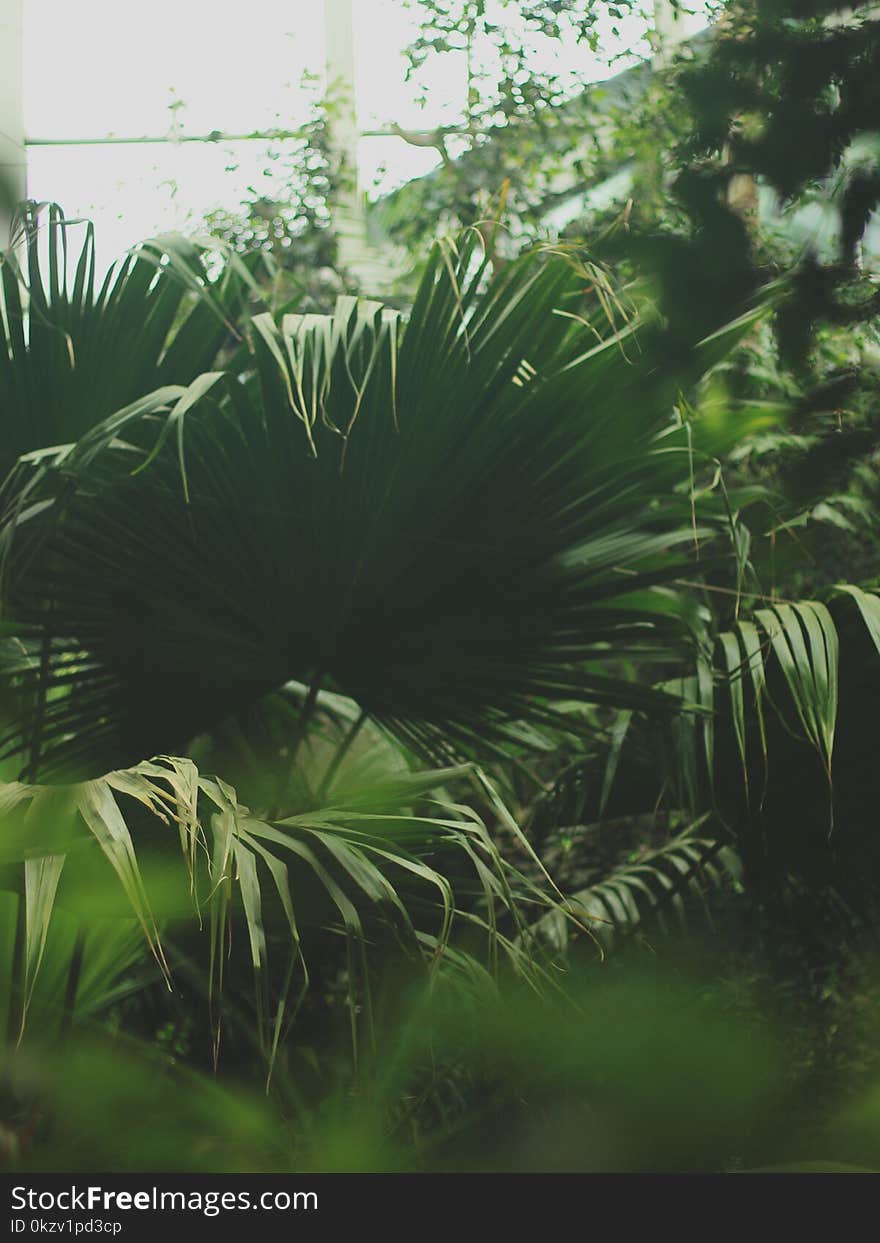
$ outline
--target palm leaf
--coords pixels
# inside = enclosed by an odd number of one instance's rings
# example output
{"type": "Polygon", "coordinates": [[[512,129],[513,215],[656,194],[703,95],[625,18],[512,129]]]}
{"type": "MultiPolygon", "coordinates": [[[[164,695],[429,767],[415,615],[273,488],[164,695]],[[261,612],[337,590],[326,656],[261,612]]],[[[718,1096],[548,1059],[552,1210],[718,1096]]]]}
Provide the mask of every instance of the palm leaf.
{"type": "Polygon", "coordinates": [[[748,737],[753,729],[757,731],[766,776],[768,760],[765,712],[769,705],[788,732],[804,739],[821,757],[830,782],[839,704],[838,684],[841,643],[837,623],[828,605],[846,597],[854,600],[865,629],[876,650],[880,653],[880,602],[877,595],[851,584],[841,584],[830,594],[829,603],[811,600],[774,605],[754,611],[756,622],[741,619],[734,630],[722,633],[718,641],[723,663],[721,675],[727,678],[732,722],[747,792],[750,788],[748,737]],[[774,671],[789,694],[783,699],[778,688],[772,701],[767,680],[774,671]],[[742,691],[748,685],[748,697],[742,691]]]}
{"type": "MultiPolygon", "coordinates": [[[[682,922],[685,917],[687,899],[697,898],[704,904],[706,891],[739,881],[741,870],[736,852],[716,836],[704,833],[709,817],[705,815],[662,845],[617,868],[601,880],[570,895],[567,900],[567,911],[584,924],[601,944],[607,947],[618,937],[649,927],[653,920],[665,931],[665,915],[671,908],[682,922]]],[[[539,921],[538,928],[558,950],[565,950],[575,921],[565,919],[566,909],[547,912],[539,921]]]]}
{"type": "Polygon", "coordinates": [[[5,745],[29,755],[29,775],[88,775],[182,748],[197,734],[291,680],[344,693],[388,727],[485,753],[518,717],[553,719],[552,702],[571,698],[616,707],[656,706],[662,695],[619,673],[622,659],[679,660],[689,649],[688,629],[663,585],[692,565],[694,539],[711,533],[692,522],[687,436],[668,419],[678,389],[715,361],[726,340],[699,345],[686,369],[668,363],[651,331],[630,326],[599,343],[571,312],[585,299],[579,269],[562,256],[527,255],[490,282],[474,242],[435,248],[406,325],[377,306],[342,298],[334,317],[257,318],[253,334],[253,369],[239,378],[198,380],[188,389],[136,404],[87,433],[45,472],[7,528],[7,617],[32,663],[16,660],[5,681],[21,700],[5,745]]]}
{"type": "Polygon", "coordinates": [[[33,204],[23,219],[23,243],[0,255],[0,323],[4,329],[0,355],[0,409],[3,421],[0,478],[4,477],[18,458],[33,451],[68,444],[114,412],[168,384],[187,384],[213,365],[224,342],[238,333],[236,324],[245,299],[254,292],[253,263],[228,254],[218,275],[209,277],[204,249],[171,234],[135,248],[100,280],[96,273],[94,234],[91,223],[67,220],[54,204],[40,210],[33,204]]]}
{"type": "Polygon", "coordinates": [[[222,997],[231,923],[239,920],[246,933],[255,980],[259,1033],[270,1061],[309,981],[303,926],[336,929],[347,939],[354,961],[383,926],[413,959],[431,967],[442,961],[456,928],[474,926],[485,930],[491,964],[500,945],[515,969],[529,977],[535,969],[525,946],[517,947],[498,925],[497,912],[503,909],[513,934],[519,926],[517,891],[534,901],[548,900],[501,857],[477,813],[442,798],[425,802],[425,795],[467,775],[461,770],[398,775],[368,791],[342,779],[334,803],[274,820],[254,815],[226,782],[200,774],[190,759],[168,757],[63,790],[17,783],[0,786],[8,849],[24,860],[23,1026],[64,892],[59,886],[66,851],[77,849],[84,829],[97,842],[161,972],[170,978],[161,934],[124,810],[135,801],[179,837],[195,917],[207,925],[212,997],[217,1004],[222,997]],[[279,974],[269,960],[270,939],[277,945],[279,927],[288,933],[280,994],[270,984],[279,974]],[[73,818],[63,837],[46,835],[46,806],[66,807],[73,818]],[[25,812],[21,836],[9,833],[9,816],[18,808],[25,812]]]}

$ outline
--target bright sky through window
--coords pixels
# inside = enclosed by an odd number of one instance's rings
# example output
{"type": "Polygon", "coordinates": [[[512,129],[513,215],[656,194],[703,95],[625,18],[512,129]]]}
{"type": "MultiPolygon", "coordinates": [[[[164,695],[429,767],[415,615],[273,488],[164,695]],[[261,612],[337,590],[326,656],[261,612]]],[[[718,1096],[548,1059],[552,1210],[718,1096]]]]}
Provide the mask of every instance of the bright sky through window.
{"type": "MultiPolygon", "coordinates": [[[[30,196],[60,201],[69,215],[88,215],[97,222],[104,254],[117,253],[142,236],[170,228],[195,228],[206,212],[217,206],[235,207],[254,185],[270,189],[264,141],[81,145],[83,139],[156,137],[221,132],[238,135],[299,125],[323,89],[325,60],[323,3],[312,0],[196,0],[94,0],[25,0],[24,93],[25,130],[32,144],[27,155],[30,196]]],[[[413,129],[453,123],[461,116],[465,92],[464,64],[455,53],[439,57],[423,78],[424,92],[406,81],[403,50],[415,32],[418,6],[395,0],[353,0],[358,124],[362,130],[382,129],[394,122],[413,129]]],[[[626,65],[616,58],[644,37],[645,21],[635,16],[618,23],[620,35],[611,34],[611,18],[602,22],[603,46],[596,55],[584,46],[535,46],[536,64],[547,55],[576,82],[598,81],[626,65]]],[[[409,146],[396,137],[363,137],[359,149],[360,185],[374,195],[429,170],[437,152],[409,146]]]]}

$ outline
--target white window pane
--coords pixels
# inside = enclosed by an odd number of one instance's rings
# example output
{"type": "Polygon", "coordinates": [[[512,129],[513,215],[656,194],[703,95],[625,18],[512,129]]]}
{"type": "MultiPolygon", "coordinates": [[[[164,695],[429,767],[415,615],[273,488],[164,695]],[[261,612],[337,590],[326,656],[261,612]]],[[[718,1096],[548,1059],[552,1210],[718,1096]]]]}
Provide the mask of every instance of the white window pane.
{"type": "Polygon", "coordinates": [[[303,118],[303,96],[299,84],[304,71],[322,76],[324,63],[323,6],[313,0],[252,0],[245,6],[234,0],[25,0],[24,59],[25,79],[24,100],[26,133],[37,138],[162,135],[176,122],[187,132],[206,133],[215,130],[238,133],[295,125],[303,118]]]}

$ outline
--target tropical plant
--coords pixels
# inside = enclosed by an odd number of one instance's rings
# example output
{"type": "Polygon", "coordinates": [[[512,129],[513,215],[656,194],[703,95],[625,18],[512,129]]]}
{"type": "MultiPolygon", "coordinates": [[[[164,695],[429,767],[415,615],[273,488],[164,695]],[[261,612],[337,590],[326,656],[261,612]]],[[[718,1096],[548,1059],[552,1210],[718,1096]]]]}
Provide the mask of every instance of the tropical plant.
{"type": "MultiPolygon", "coordinates": [[[[325,261],[327,161],[300,171],[320,191],[314,217],[259,202],[226,228],[233,251],[256,241],[300,281],[301,304],[255,313],[266,259],[167,237],[144,244],[99,280],[91,229],[30,204],[14,247],[0,257],[0,405],[8,432],[0,456],[0,971],[0,1157],[43,1165],[108,1162],[115,1110],[146,1120],[120,1149],[119,1166],[254,1168],[725,1168],[825,1158],[865,1165],[876,1155],[874,1102],[840,1112],[840,1047],[863,1085],[868,1010],[852,948],[869,941],[879,904],[872,722],[880,702],[880,606],[875,505],[876,294],[861,251],[879,187],[864,141],[875,111],[876,22],[831,20],[824,3],[809,14],[760,5],[744,29],[739,10],[684,80],[698,114],[672,212],[658,205],[670,176],[649,135],[680,130],[684,108],[662,75],[642,99],[656,122],[631,146],[648,196],[598,252],[548,246],[513,259],[473,196],[449,209],[474,227],[432,247],[408,312],[343,295],[328,315],[315,253],[283,244],[308,235],[325,261]],[[823,195],[839,205],[840,255],[793,255],[772,242],[753,208],[758,175],[798,204],[823,195]],[[782,151],[798,82],[808,103],[807,141],[787,162],[782,151]],[[265,1084],[261,1104],[202,1076],[212,1065],[265,1084]],[[724,960],[710,983],[681,987],[688,955],[724,960]],[[714,936],[660,943],[673,921],[689,934],[702,908],[714,936]],[[635,279],[622,291],[599,256],[614,255],[635,279]],[[796,1015],[781,1061],[773,1020],[796,1015]],[[696,1081],[698,1104],[679,1108],[696,1081]]],[[[535,223],[576,108],[530,125],[538,96],[559,103],[560,79],[521,81],[529,50],[492,16],[512,6],[432,3],[413,59],[494,38],[504,72],[497,83],[471,73],[465,133],[434,135],[445,166],[433,183],[457,195],[473,163],[448,159],[459,138],[491,182],[509,160],[517,211],[535,223]],[[547,159],[521,158],[543,132],[547,159]],[[500,131],[491,162],[482,123],[500,131]]],[[[567,21],[588,39],[594,5],[533,4],[517,16],[553,40],[567,21]]]]}
{"type": "MultiPolygon", "coordinates": [[[[497,851],[480,815],[449,796],[425,806],[428,792],[467,781],[473,796],[523,846],[523,838],[487,775],[461,761],[492,758],[540,727],[581,729],[566,716],[562,701],[589,701],[603,711],[675,702],[626,676],[623,661],[680,662],[691,648],[688,613],[669,584],[693,565],[716,522],[695,517],[691,437],[669,414],[679,391],[723,355],[743,324],[695,345],[693,357],[670,364],[654,324],[607,320],[611,307],[573,253],[535,253],[492,276],[478,234],[435,247],[410,317],[344,297],[333,315],[255,316],[234,367],[142,393],[107,417],[105,402],[73,441],[22,459],[7,476],[4,526],[6,754],[21,757],[28,783],[7,787],[10,806],[52,797],[39,780],[69,781],[70,814],[80,840],[85,827],[114,868],[163,973],[168,966],[135,849],[132,810],[138,805],[179,832],[197,909],[209,915],[213,990],[220,991],[224,929],[239,910],[256,972],[260,1041],[271,1059],[307,972],[301,937],[302,871],[319,899],[311,920],[344,930],[352,964],[376,915],[428,962],[447,946],[453,914],[521,970],[531,949],[518,904],[546,900],[546,874],[529,880],[497,851]],[[431,767],[403,772],[351,802],[338,793],[360,737],[431,767]],[[280,974],[267,967],[268,948],[279,927],[287,929],[280,974]],[[334,735],[316,777],[308,775],[321,733],[334,735]]],[[[32,942],[48,924],[68,848],[39,841],[26,839],[32,942]]],[[[41,320],[51,320],[54,293],[67,314],[60,250],[50,243],[48,297],[34,237],[29,257],[41,320]]],[[[34,366],[28,309],[24,331],[8,351],[9,376],[34,366]]],[[[45,375],[59,410],[76,371],[61,366],[45,375]]],[[[90,305],[90,280],[77,280],[73,303],[90,305]]],[[[76,270],[88,273],[92,242],[88,235],[76,270]]]]}
{"type": "MultiPolygon", "coordinates": [[[[702,901],[717,889],[747,893],[784,923],[793,913],[814,925],[817,952],[827,922],[834,937],[860,929],[877,905],[876,848],[869,811],[875,787],[868,755],[871,740],[862,727],[876,696],[880,669],[880,600],[875,592],[841,584],[823,600],[784,601],[760,598],[741,609],[731,628],[708,634],[696,670],[677,683],[682,702],[702,705],[703,713],[684,712],[674,722],[642,713],[621,713],[607,743],[569,765],[534,810],[530,835],[578,910],[598,916],[597,930],[607,942],[662,920],[669,908],[684,916],[689,895],[702,901]],[[604,822],[618,830],[618,862],[596,872],[596,836],[604,822]],[[638,825],[636,847],[623,828],[638,825]]],[[[563,944],[572,932],[551,912],[541,922],[550,935],[563,944]]]]}
{"type": "MultiPolygon", "coordinates": [[[[11,783],[3,788],[6,873],[13,881],[20,861],[22,894],[2,894],[11,903],[8,943],[17,995],[7,998],[8,1019],[23,1031],[35,998],[45,997],[47,969],[50,982],[69,981],[54,997],[70,1011],[87,1013],[121,994],[108,989],[116,976],[132,967],[133,933],[152,950],[153,972],[172,987],[175,959],[164,943],[184,937],[195,919],[207,929],[194,953],[208,982],[207,995],[217,1045],[228,977],[249,964],[254,982],[254,1029],[257,1046],[271,1065],[309,984],[309,958],[320,929],[334,926],[341,932],[352,1012],[370,986],[364,951],[392,944],[397,955],[432,969],[446,957],[452,934],[490,964],[503,957],[505,968],[529,976],[535,973],[517,902],[546,904],[545,896],[502,859],[477,813],[432,793],[469,774],[464,770],[409,772],[386,744],[383,764],[375,757],[382,740],[374,738],[371,753],[345,757],[321,743],[320,731],[307,746],[324,784],[327,760],[335,769],[324,801],[288,790],[285,813],[270,817],[239,802],[234,789],[224,780],[201,776],[192,761],[169,758],[106,774],[102,779],[59,788],[11,783]],[[112,873],[136,922],[106,895],[112,873]],[[231,947],[232,926],[241,926],[245,962],[231,947]],[[108,902],[114,919],[95,922],[95,912],[108,902]],[[96,850],[110,866],[95,870],[96,850]],[[96,971],[105,988],[94,997],[96,971]],[[16,944],[15,906],[21,911],[16,944]]],[[[44,1037],[59,1024],[60,1009],[41,1029],[44,1037]]],[[[300,759],[299,783],[311,765],[300,759]]]]}
{"type": "Polygon", "coordinates": [[[56,205],[26,204],[16,219],[11,247],[4,251],[0,265],[0,316],[5,346],[0,352],[0,406],[4,412],[0,471],[5,477],[19,456],[73,442],[104,418],[165,385],[187,384],[214,365],[223,346],[241,336],[237,325],[245,299],[252,294],[259,257],[244,260],[227,253],[218,271],[205,247],[170,234],[135,248],[101,278],[97,275],[92,223],[67,219],[56,205]]]}
{"type": "Polygon", "coordinates": [[[668,415],[677,393],[726,350],[729,337],[717,333],[679,366],[665,362],[662,336],[632,324],[592,341],[581,267],[565,255],[529,255],[486,285],[486,262],[473,235],[460,250],[437,246],[407,322],[375,305],[342,298],[333,317],[255,318],[251,360],[240,378],[216,371],[144,396],[30,468],[27,509],[6,524],[7,631],[22,642],[5,682],[19,704],[6,739],[8,752],[25,752],[29,775],[98,771],[174,750],[292,679],[344,693],[403,739],[428,754],[449,743],[485,752],[518,717],[555,720],[551,701],[576,698],[618,706],[643,704],[657,695],[613,671],[627,658],[679,659],[688,641],[676,599],[662,586],[693,567],[699,535],[689,495],[688,436],[668,415]]]}

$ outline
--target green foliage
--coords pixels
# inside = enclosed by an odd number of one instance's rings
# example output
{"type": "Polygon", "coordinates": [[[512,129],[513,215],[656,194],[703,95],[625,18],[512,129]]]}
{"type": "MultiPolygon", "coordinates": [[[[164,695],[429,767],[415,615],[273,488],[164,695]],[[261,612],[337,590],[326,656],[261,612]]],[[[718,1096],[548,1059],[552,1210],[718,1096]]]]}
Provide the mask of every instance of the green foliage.
{"type": "MultiPolygon", "coordinates": [[[[205,929],[197,952],[217,1014],[215,1038],[218,1042],[233,928],[244,937],[255,988],[256,1039],[270,1067],[310,983],[309,956],[319,932],[331,930],[345,938],[351,990],[370,989],[366,955],[387,942],[401,955],[432,970],[444,960],[454,935],[491,965],[503,957],[505,969],[531,977],[535,973],[517,902],[547,903],[545,895],[502,858],[477,813],[435,793],[469,775],[467,769],[416,773],[387,765],[397,754],[387,746],[385,765],[377,765],[375,742],[370,757],[328,755],[334,773],[309,795],[306,789],[271,817],[242,804],[227,781],[201,775],[189,759],[164,759],[106,775],[100,780],[60,789],[15,783],[4,786],[4,873],[23,882],[22,897],[5,893],[4,926],[15,995],[5,999],[9,1025],[25,1028],[37,988],[37,1010],[54,995],[55,1013],[40,1025],[44,1037],[58,1025],[65,1009],[78,1018],[118,997],[118,975],[132,965],[134,949],[143,937],[168,988],[176,985],[164,941],[195,921],[205,929]],[[93,868],[95,846],[114,873],[124,903],[115,920],[94,917],[112,884],[110,871],[93,868]],[[137,853],[131,829],[143,844],[137,853]]],[[[310,767],[300,758],[298,777],[310,767]]]]}
{"type": "Polygon", "coordinates": [[[572,1002],[554,1005],[523,992],[464,1004],[453,988],[387,990],[377,1016],[377,1056],[358,1071],[334,1049],[321,1049],[321,1074],[308,1073],[310,1049],[303,1048],[294,1079],[280,1078],[269,1099],[195,1073],[133,1040],[81,1037],[69,1041],[63,1057],[45,1048],[21,1051],[3,1065],[6,1106],[4,1141],[16,1167],[33,1170],[268,1171],[725,1172],[759,1169],[876,1169],[877,1114],[873,1087],[853,1101],[843,1084],[821,1119],[814,1118],[810,1076],[790,1073],[786,1033],[681,974],[633,969],[600,981],[581,973],[572,1002]],[[138,1126],[117,1127],[119,1117],[137,1120],[138,1126]]]}
{"type": "Polygon", "coordinates": [[[411,308],[401,312],[343,294],[326,314],[336,258],[326,207],[338,187],[325,116],[314,118],[285,204],[255,200],[212,226],[229,244],[223,256],[167,238],[142,246],[96,286],[91,235],[68,257],[70,226],[52,209],[2,261],[0,403],[7,424],[1,509],[3,752],[22,778],[0,786],[0,1016],[9,1039],[0,1141],[12,1160],[42,1168],[603,1170],[870,1168],[876,1165],[870,1011],[855,964],[878,909],[872,721],[880,701],[876,452],[876,291],[867,244],[876,214],[876,20],[867,12],[838,21],[826,7],[736,9],[692,61],[640,76],[635,106],[530,70],[529,39],[594,38],[593,6],[451,4],[428,5],[411,66],[454,53],[466,58],[469,97],[463,121],[432,136],[443,167],[395,199],[413,238],[439,216],[475,227],[430,251],[411,308]],[[541,229],[554,189],[604,177],[622,157],[637,200],[589,258],[560,245],[511,259],[497,196],[523,235],[541,229]],[[820,206],[834,221],[822,244],[800,254],[765,210],[771,190],[790,215],[820,206]],[[210,1063],[266,1085],[266,1101],[201,1077],[210,1063]],[[711,965],[691,986],[676,964],[684,937],[711,965]],[[120,1150],[111,1119],[120,1111],[144,1123],[120,1150]],[[646,948],[672,971],[645,970],[646,948]]]}
{"type": "MultiPolygon", "coordinates": [[[[707,912],[706,893],[740,881],[741,867],[736,853],[712,832],[709,813],[654,849],[645,849],[612,870],[607,876],[583,889],[575,888],[567,901],[579,919],[605,947],[612,948],[616,938],[642,929],[667,931],[667,913],[672,912],[686,925],[688,899],[697,898],[707,912]]],[[[565,912],[554,909],[541,918],[538,929],[563,951],[577,926],[565,918],[565,912]]]]}
{"type": "Polygon", "coordinates": [[[25,752],[30,775],[94,773],[171,751],[292,679],[341,691],[410,744],[431,755],[441,739],[481,751],[505,737],[506,723],[523,715],[553,721],[552,701],[573,698],[623,707],[653,702],[657,693],[609,670],[610,660],[678,658],[687,646],[687,629],[665,584],[693,566],[697,527],[688,493],[691,461],[686,434],[668,418],[674,396],[726,352],[741,326],[696,343],[687,359],[664,358],[664,340],[648,326],[607,333],[601,309],[585,300],[582,268],[565,255],[532,253],[487,282],[487,261],[472,234],[460,249],[437,245],[406,324],[376,305],[342,298],[333,317],[255,318],[251,355],[240,378],[216,372],[154,393],[96,424],[73,445],[41,459],[29,483],[29,506],[7,523],[7,632],[21,640],[10,652],[6,686],[18,704],[6,743],[9,752],[25,752]]]}
{"type": "Polygon", "coordinates": [[[4,348],[0,350],[0,402],[5,420],[1,467],[4,478],[20,456],[73,442],[104,418],[166,385],[187,385],[214,364],[223,346],[241,336],[236,326],[245,300],[252,293],[258,261],[228,255],[220,271],[210,276],[205,249],[174,235],[142,244],[100,278],[96,274],[93,228],[89,222],[67,221],[56,206],[25,205],[0,266],[0,317],[4,330],[4,348]],[[81,236],[71,247],[70,234],[81,236]]]}
{"type": "Polygon", "coordinates": [[[396,125],[393,130],[404,140],[436,149],[441,160],[437,168],[378,202],[375,213],[389,233],[417,256],[442,223],[442,228],[480,227],[487,235],[500,201],[505,228],[491,237],[496,259],[549,234],[545,218],[569,183],[579,184],[601,165],[609,114],[600,87],[586,91],[579,68],[564,68],[563,50],[581,49],[585,57],[599,48],[601,17],[625,19],[641,11],[631,0],[610,7],[591,0],[562,4],[546,0],[525,4],[463,0],[431,0],[418,6],[418,32],[407,51],[409,80],[425,99],[423,73],[450,62],[465,78],[461,115],[432,132],[412,134],[396,125]]]}

